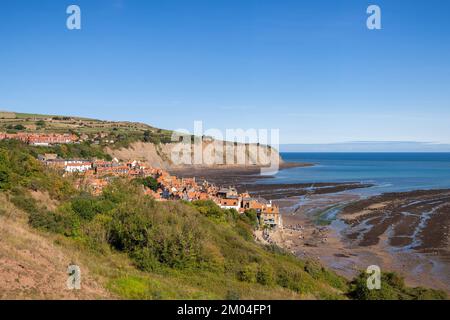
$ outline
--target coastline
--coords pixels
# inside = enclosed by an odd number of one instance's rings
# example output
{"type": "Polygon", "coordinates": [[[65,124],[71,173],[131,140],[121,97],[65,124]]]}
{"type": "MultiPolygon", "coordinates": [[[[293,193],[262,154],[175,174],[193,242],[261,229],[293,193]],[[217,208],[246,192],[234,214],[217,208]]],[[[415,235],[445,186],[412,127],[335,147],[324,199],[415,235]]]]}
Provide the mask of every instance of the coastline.
{"type": "MultiPolygon", "coordinates": [[[[285,228],[271,232],[269,240],[301,258],[308,258],[318,261],[342,275],[350,279],[371,265],[377,265],[386,271],[394,271],[404,276],[406,284],[413,286],[426,286],[443,290],[450,294],[450,280],[448,276],[450,272],[450,265],[448,239],[447,227],[450,212],[446,211],[430,220],[432,223],[425,228],[423,235],[424,241],[411,248],[407,244],[397,241],[405,237],[403,226],[410,226],[409,231],[414,234],[410,221],[404,221],[398,220],[392,227],[390,222],[386,222],[386,217],[391,217],[393,212],[398,208],[411,203],[417,208],[421,207],[420,197],[425,197],[428,203],[434,204],[438,199],[450,194],[450,190],[427,190],[383,195],[361,200],[355,195],[342,193],[338,194],[320,195],[311,196],[307,203],[299,204],[298,199],[292,198],[276,202],[284,209],[283,219],[285,228]],[[339,213],[337,219],[330,221],[330,225],[321,225],[317,223],[317,212],[323,212],[339,203],[345,203],[343,213],[339,213]],[[367,219],[381,223],[385,230],[376,223],[370,228],[371,232],[363,229],[368,225],[367,219]],[[393,203],[389,209],[379,204],[385,202],[387,197],[393,203]],[[371,241],[363,242],[366,234],[371,241]],[[441,227],[441,233],[436,233],[437,227],[441,227]],[[354,208],[350,214],[347,208],[354,208]],[[377,219],[376,214],[384,216],[377,219]],[[377,234],[376,241],[373,233],[377,234]],[[398,232],[403,232],[399,237],[398,232]]],[[[450,202],[445,198],[443,208],[449,208],[450,202]]],[[[411,216],[396,213],[396,219],[411,216]]],[[[417,236],[422,235],[418,231],[417,236]]]]}
{"type": "MultiPolygon", "coordinates": [[[[233,185],[238,186],[244,184],[251,184],[264,179],[271,179],[273,176],[264,176],[260,175],[261,169],[264,167],[258,166],[224,165],[221,165],[219,166],[190,166],[174,167],[168,170],[170,173],[181,178],[190,178],[194,177],[200,180],[206,180],[212,183],[220,185],[233,185]]],[[[279,170],[282,170],[301,167],[311,167],[315,164],[302,162],[286,162],[282,161],[279,165],[279,170]]]]}
{"type": "MultiPolygon", "coordinates": [[[[444,195],[443,204],[448,203],[450,209],[450,190],[416,190],[399,193],[386,193],[365,198],[352,190],[368,188],[374,185],[359,182],[275,184],[259,183],[272,177],[259,176],[259,168],[204,168],[176,170],[174,173],[183,177],[195,177],[219,184],[236,186],[241,192],[248,191],[252,196],[274,201],[280,208],[283,219],[283,228],[270,232],[267,239],[259,230],[255,233],[257,240],[263,243],[273,243],[289,251],[298,257],[315,260],[350,280],[371,265],[379,265],[383,271],[395,271],[403,276],[407,285],[414,286],[425,286],[443,290],[450,294],[450,280],[447,276],[450,272],[450,259],[447,229],[441,228],[438,236],[436,230],[448,224],[449,211],[444,212],[436,220],[430,219],[430,225],[416,232],[412,225],[411,215],[404,215],[397,209],[412,203],[411,209],[416,215],[416,224],[420,223],[421,210],[425,210],[420,201],[422,200],[431,205],[444,195]],[[416,248],[407,248],[405,242],[406,231],[411,234],[415,232],[424,236],[424,243],[416,248]],[[363,230],[370,221],[374,222],[370,231],[363,230]],[[387,222],[392,214],[396,217],[393,221],[387,222]],[[402,222],[402,216],[408,218],[402,222]],[[390,225],[397,226],[397,230],[390,225]]],[[[310,165],[308,164],[294,163],[283,167],[279,170],[310,165]]]]}

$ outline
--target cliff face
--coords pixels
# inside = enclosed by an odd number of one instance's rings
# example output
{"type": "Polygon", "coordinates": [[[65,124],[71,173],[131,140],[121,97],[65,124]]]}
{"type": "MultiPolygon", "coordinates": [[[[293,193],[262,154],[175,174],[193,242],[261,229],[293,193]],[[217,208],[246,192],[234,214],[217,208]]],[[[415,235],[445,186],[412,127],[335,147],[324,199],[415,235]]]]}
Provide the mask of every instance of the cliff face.
{"type": "Polygon", "coordinates": [[[252,144],[236,144],[228,142],[218,141],[211,141],[209,142],[204,142],[198,145],[184,145],[175,143],[161,144],[157,144],[141,142],[136,142],[132,144],[127,148],[116,149],[107,147],[106,152],[117,159],[125,161],[136,160],[143,161],[154,167],[166,169],[210,168],[263,167],[277,166],[283,162],[277,150],[267,146],[252,144]]]}

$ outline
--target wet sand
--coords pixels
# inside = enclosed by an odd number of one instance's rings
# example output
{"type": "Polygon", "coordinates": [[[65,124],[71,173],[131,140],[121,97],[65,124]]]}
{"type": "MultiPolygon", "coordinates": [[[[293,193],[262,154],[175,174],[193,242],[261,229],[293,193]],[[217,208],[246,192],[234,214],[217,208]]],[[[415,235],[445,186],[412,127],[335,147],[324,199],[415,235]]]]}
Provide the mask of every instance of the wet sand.
{"type": "Polygon", "coordinates": [[[375,246],[384,241],[390,247],[392,252],[413,252],[435,258],[447,267],[447,285],[450,286],[450,250],[449,241],[450,213],[450,190],[429,190],[427,191],[415,191],[404,193],[391,193],[356,202],[350,205],[343,210],[340,216],[349,226],[344,235],[359,246],[375,246]]]}
{"type": "MultiPolygon", "coordinates": [[[[241,166],[217,166],[213,168],[209,167],[201,167],[197,166],[194,168],[174,168],[168,171],[172,174],[181,178],[186,178],[195,177],[199,180],[206,180],[212,183],[222,186],[230,186],[228,185],[238,186],[244,184],[251,184],[263,180],[272,178],[272,176],[267,176],[261,175],[261,167],[255,166],[249,166],[245,167],[241,166]]],[[[289,162],[283,162],[285,163],[280,163],[279,170],[281,170],[298,167],[309,167],[314,165],[309,163],[289,162]]]]}
{"type": "Polygon", "coordinates": [[[248,191],[252,196],[266,198],[272,200],[276,200],[309,195],[307,196],[335,193],[362,188],[372,187],[372,184],[364,184],[356,182],[347,182],[343,183],[318,183],[310,184],[312,183],[290,184],[239,184],[237,187],[240,192],[248,191]]]}
{"type": "MultiPolygon", "coordinates": [[[[194,177],[200,181],[206,180],[219,186],[227,187],[232,186],[236,187],[239,192],[249,192],[251,196],[264,198],[269,200],[282,199],[292,197],[316,194],[326,194],[361,188],[366,188],[374,185],[368,184],[364,184],[357,182],[331,183],[316,183],[280,184],[265,184],[257,183],[265,180],[269,180],[273,178],[272,176],[264,176],[260,175],[260,168],[256,167],[236,167],[232,168],[211,168],[183,169],[171,170],[170,173],[182,178],[189,178],[194,177]]],[[[302,167],[311,166],[311,164],[303,163],[289,163],[280,164],[280,170],[296,167],[302,167]]]]}
{"type": "Polygon", "coordinates": [[[352,279],[360,270],[364,270],[371,265],[379,265],[382,270],[395,271],[403,275],[407,284],[411,286],[425,286],[444,290],[450,294],[450,269],[448,233],[450,214],[450,190],[437,190],[433,191],[416,191],[404,193],[388,194],[359,201],[357,196],[349,193],[342,193],[310,196],[308,199],[296,198],[278,201],[284,212],[283,217],[284,228],[270,234],[270,240],[285,248],[300,257],[317,260],[344,276],[352,279]],[[326,226],[317,225],[318,218],[328,212],[338,214],[338,219],[326,226]],[[332,209],[344,207],[342,211],[332,209]]]}

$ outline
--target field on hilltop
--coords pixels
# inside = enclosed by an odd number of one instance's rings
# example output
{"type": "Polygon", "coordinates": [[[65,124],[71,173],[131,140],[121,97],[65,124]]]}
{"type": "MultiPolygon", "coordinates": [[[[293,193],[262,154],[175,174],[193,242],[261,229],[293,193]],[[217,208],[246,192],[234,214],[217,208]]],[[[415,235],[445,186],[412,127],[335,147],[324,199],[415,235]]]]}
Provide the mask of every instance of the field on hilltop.
{"type": "MultiPolygon", "coordinates": [[[[177,164],[172,161],[172,151],[178,141],[174,142],[172,137],[174,132],[170,130],[160,129],[142,123],[123,121],[108,121],[70,116],[64,116],[29,114],[9,112],[0,112],[0,132],[13,133],[35,133],[39,134],[52,133],[72,133],[79,137],[79,142],[87,148],[94,146],[110,156],[126,161],[140,160],[152,166],[167,169],[172,169],[182,167],[198,167],[203,165],[194,164],[194,152],[195,148],[191,145],[190,163],[177,164]]],[[[250,167],[267,166],[272,163],[283,161],[276,150],[266,145],[252,144],[259,148],[257,154],[250,153],[250,143],[226,142],[222,141],[222,146],[216,152],[203,152],[203,161],[206,167],[222,167],[237,166],[250,167]],[[245,147],[245,163],[236,164],[237,162],[239,149],[235,147],[240,145],[245,147]],[[218,154],[222,156],[222,163],[217,164],[218,154]],[[234,163],[227,163],[228,159],[234,159],[234,163]]],[[[210,137],[203,137],[202,146],[203,150],[211,150],[210,146],[216,141],[210,137]]],[[[188,142],[193,142],[193,136],[188,136],[188,142]]],[[[60,156],[60,152],[56,152],[60,156]]]]}
{"type": "Polygon", "coordinates": [[[70,116],[46,115],[6,112],[4,111],[0,113],[0,132],[16,133],[18,132],[41,133],[73,133],[79,136],[85,136],[85,139],[97,140],[101,144],[109,144],[115,146],[116,148],[128,146],[131,142],[141,141],[154,142],[152,143],[170,142],[172,131],[155,128],[146,124],[134,122],[120,121],[108,121],[70,116]],[[108,142],[113,140],[113,143],[108,142]]]}

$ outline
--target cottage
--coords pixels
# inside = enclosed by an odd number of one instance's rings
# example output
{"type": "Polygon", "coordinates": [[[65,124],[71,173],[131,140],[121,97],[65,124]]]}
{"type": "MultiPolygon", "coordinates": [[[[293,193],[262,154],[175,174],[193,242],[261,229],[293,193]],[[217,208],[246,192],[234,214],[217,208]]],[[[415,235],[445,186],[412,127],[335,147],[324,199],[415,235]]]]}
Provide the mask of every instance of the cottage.
{"type": "Polygon", "coordinates": [[[220,198],[219,201],[219,206],[224,209],[236,209],[238,212],[241,206],[241,200],[240,198],[236,196],[237,197],[224,198],[220,198]]]}
{"type": "Polygon", "coordinates": [[[66,164],[65,168],[65,172],[72,173],[74,173],[79,172],[79,173],[87,171],[91,169],[92,167],[92,163],[89,163],[84,162],[80,163],[70,163],[66,164]]]}

